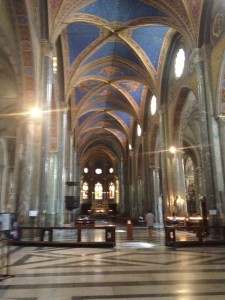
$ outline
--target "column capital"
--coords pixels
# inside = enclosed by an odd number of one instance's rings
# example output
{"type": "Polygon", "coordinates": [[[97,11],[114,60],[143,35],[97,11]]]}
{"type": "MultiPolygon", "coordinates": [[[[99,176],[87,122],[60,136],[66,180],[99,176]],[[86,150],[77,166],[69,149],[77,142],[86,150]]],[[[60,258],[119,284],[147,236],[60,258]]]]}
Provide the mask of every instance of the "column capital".
{"type": "Polygon", "coordinates": [[[209,56],[210,50],[210,46],[206,44],[205,44],[200,48],[195,48],[192,52],[189,57],[189,72],[192,73],[193,73],[195,69],[197,64],[201,62],[204,62],[209,56]]]}
{"type": "Polygon", "coordinates": [[[148,166],[150,170],[157,172],[159,172],[160,167],[155,165],[150,165],[148,166]]]}
{"type": "Polygon", "coordinates": [[[163,116],[165,114],[166,110],[166,108],[164,104],[162,106],[161,104],[158,110],[158,112],[159,116],[163,116]]]}
{"type": "Polygon", "coordinates": [[[40,42],[42,49],[44,55],[49,57],[52,58],[53,58],[53,47],[52,43],[49,42],[49,40],[43,39],[41,39],[40,42]]]}
{"type": "Polygon", "coordinates": [[[68,104],[62,101],[60,101],[60,109],[62,113],[67,113],[68,112],[69,108],[68,104]]]}
{"type": "Polygon", "coordinates": [[[200,48],[195,48],[192,52],[189,57],[189,61],[192,62],[197,63],[201,61],[204,61],[208,56],[210,52],[210,46],[206,44],[205,44],[200,48]]]}

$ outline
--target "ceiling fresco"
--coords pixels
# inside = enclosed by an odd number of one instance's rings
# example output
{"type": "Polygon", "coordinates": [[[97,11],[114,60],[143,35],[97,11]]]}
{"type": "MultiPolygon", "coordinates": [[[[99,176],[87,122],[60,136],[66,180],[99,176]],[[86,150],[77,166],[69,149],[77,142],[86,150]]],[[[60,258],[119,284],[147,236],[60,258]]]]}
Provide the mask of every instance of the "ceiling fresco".
{"type": "Polygon", "coordinates": [[[171,38],[176,30],[182,35],[189,33],[187,40],[192,45],[197,43],[195,35],[199,22],[202,0],[189,1],[183,0],[178,1],[148,0],[90,0],[74,1],[50,0],[49,5],[49,17],[50,37],[54,43],[60,36],[62,42],[64,66],[65,90],[65,100],[71,108],[71,130],[75,131],[77,149],[81,155],[86,151],[93,151],[98,144],[108,151],[114,151],[117,156],[121,156],[132,142],[132,131],[138,123],[142,127],[146,99],[154,94],[159,95],[159,83],[162,67],[171,38]]]}

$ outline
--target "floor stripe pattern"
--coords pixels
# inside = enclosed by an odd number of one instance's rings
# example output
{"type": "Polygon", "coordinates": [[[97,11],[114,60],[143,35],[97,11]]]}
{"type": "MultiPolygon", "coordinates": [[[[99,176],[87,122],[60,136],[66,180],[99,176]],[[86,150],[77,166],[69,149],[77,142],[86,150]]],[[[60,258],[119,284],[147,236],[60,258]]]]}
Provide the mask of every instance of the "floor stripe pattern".
{"type": "Polygon", "coordinates": [[[152,241],[148,239],[146,228],[134,229],[134,240],[126,241],[126,230],[118,230],[116,247],[111,249],[89,248],[11,247],[9,273],[13,276],[1,281],[0,292],[0,299],[47,300],[81,300],[90,299],[94,300],[107,299],[139,299],[192,300],[225,299],[225,247],[200,247],[172,249],[164,246],[164,231],[156,228],[152,241]]]}

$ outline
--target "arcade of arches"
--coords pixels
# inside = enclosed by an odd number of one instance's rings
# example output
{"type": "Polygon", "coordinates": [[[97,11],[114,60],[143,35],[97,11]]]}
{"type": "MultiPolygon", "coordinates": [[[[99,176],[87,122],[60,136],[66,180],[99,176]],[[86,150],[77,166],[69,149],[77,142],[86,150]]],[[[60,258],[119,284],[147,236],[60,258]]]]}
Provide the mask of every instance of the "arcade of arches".
{"type": "Polygon", "coordinates": [[[113,215],[135,219],[152,209],[159,224],[163,225],[167,217],[173,214],[183,217],[206,217],[221,224],[225,221],[225,2],[221,0],[181,0],[177,1],[155,0],[84,0],[80,1],[66,0],[1,0],[0,5],[0,199],[0,212],[17,213],[19,224],[28,224],[31,212],[37,215],[36,225],[61,225],[68,222],[69,214],[113,215]]]}

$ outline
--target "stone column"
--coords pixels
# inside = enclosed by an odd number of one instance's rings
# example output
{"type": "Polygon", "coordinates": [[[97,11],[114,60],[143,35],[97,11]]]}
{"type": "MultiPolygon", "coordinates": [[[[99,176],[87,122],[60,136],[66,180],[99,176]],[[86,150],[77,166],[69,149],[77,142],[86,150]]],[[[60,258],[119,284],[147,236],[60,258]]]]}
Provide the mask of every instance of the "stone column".
{"type": "Polygon", "coordinates": [[[211,150],[212,173],[214,184],[214,197],[216,202],[216,206],[218,215],[218,221],[220,222],[224,219],[224,215],[225,189],[224,163],[224,152],[222,151],[221,142],[224,143],[224,135],[221,140],[221,137],[217,122],[219,118],[215,117],[214,112],[213,101],[212,86],[211,88],[212,80],[211,75],[212,73],[210,61],[210,46],[206,45],[202,47],[204,51],[206,59],[204,60],[204,64],[206,88],[206,108],[208,113],[207,118],[209,129],[210,150],[211,150]]]}
{"type": "Polygon", "coordinates": [[[42,119],[42,132],[41,147],[40,178],[40,194],[39,217],[39,221],[40,225],[45,225],[45,215],[47,207],[47,202],[51,196],[47,194],[47,184],[49,164],[49,159],[48,154],[49,156],[50,136],[50,114],[52,107],[52,91],[53,73],[52,50],[51,45],[45,39],[42,43],[42,72],[41,76],[42,76],[41,80],[42,84],[41,92],[42,102],[42,112],[43,110],[42,119]]]}
{"type": "Polygon", "coordinates": [[[115,196],[114,194],[115,200],[114,200],[115,202],[118,210],[120,206],[120,188],[119,181],[117,176],[114,177],[115,185],[115,196]]]}
{"type": "Polygon", "coordinates": [[[161,150],[160,161],[161,172],[162,182],[162,191],[163,211],[163,219],[165,220],[167,215],[171,214],[172,211],[170,205],[168,189],[167,165],[167,147],[166,138],[165,125],[166,119],[165,121],[166,116],[165,109],[163,106],[159,109],[159,122],[160,142],[160,152],[161,150]]]}
{"type": "MultiPolygon", "coordinates": [[[[66,198],[69,198],[75,195],[75,186],[73,185],[71,185],[72,182],[75,182],[75,172],[74,151],[74,135],[71,133],[69,133],[68,138],[68,155],[67,162],[68,160],[67,169],[67,179],[66,181],[70,183],[69,185],[67,182],[64,202],[65,203],[65,207],[67,206],[65,202],[69,200],[66,198]]],[[[71,223],[72,220],[73,222],[73,217],[72,210],[67,208],[65,218],[66,216],[66,223],[71,223]]]]}
{"type": "Polygon", "coordinates": [[[223,117],[219,117],[217,118],[219,133],[219,137],[221,153],[222,162],[223,176],[223,180],[225,177],[225,116],[223,117]]]}
{"type": "MultiPolygon", "coordinates": [[[[69,177],[69,181],[73,182],[74,180],[75,182],[75,163],[74,146],[74,135],[72,134],[70,134],[70,140],[69,157],[69,165],[68,169],[69,175],[68,173],[69,177]]],[[[74,194],[74,187],[73,189],[69,189],[71,190],[69,191],[71,196],[75,195],[74,194]]]]}
{"type": "Polygon", "coordinates": [[[61,119],[60,126],[59,134],[60,136],[60,142],[58,148],[58,175],[59,173],[58,180],[58,193],[57,214],[57,219],[56,224],[59,226],[65,223],[64,219],[65,209],[65,200],[66,178],[66,170],[67,148],[68,127],[67,120],[67,112],[66,108],[64,108],[61,113],[60,118],[61,119]]]}
{"type": "Polygon", "coordinates": [[[207,58],[206,50],[204,47],[200,49],[195,49],[191,55],[190,59],[191,63],[190,67],[190,71],[196,71],[198,86],[198,100],[200,116],[200,120],[199,124],[200,126],[201,148],[202,169],[203,173],[204,180],[203,185],[203,191],[205,195],[209,210],[216,210],[215,187],[215,183],[213,174],[212,155],[212,148],[211,143],[214,140],[210,139],[210,128],[209,119],[212,112],[209,106],[209,102],[207,100],[209,96],[207,92],[207,85],[211,86],[206,80],[205,74],[206,74],[205,62],[207,58]]]}
{"type": "Polygon", "coordinates": [[[5,199],[6,201],[7,180],[8,174],[8,156],[7,145],[7,141],[5,138],[1,137],[0,140],[0,182],[0,210],[1,212],[5,212],[7,211],[6,206],[5,199]]]}
{"type": "Polygon", "coordinates": [[[172,175],[173,176],[174,192],[174,196],[176,200],[177,209],[176,213],[182,216],[186,216],[187,214],[186,196],[185,179],[184,169],[183,162],[182,157],[183,159],[183,153],[178,150],[174,155],[174,163],[172,175]]]}
{"type": "MultiPolygon", "coordinates": [[[[135,160],[135,156],[134,149],[133,149],[129,151],[129,172],[131,172],[131,177],[129,180],[129,198],[127,201],[126,199],[124,200],[125,204],[125,210],[127,215],[132,215],[133,211],[134,213],[136,209],[135,202],[135,183],[136,173],[135,160]]],[[[128,175],[129,177],[129,174],[128,175]]]]}
{"type": "Polygon", "coordinates": [[[203,190],[201,186],[202,182],[203,182],[202,177],[202,168],[200,167],[198,167],[194,169],[194,179],[195,185],[196,191],[195,189],[196,204],[196,208],[197,214],[201,215],[201,206],[200,199],[199,199],[201,194],[200,190],[201,191],[203,190]]]}
{"type": "Polygon", "coordinates": [[[58,197],[57,193],[58,179],[58,160],[57,153],[51,152],[53,153],[49,153],[48,171],[47,186],[48,196],[47,201],[46,212],[46,216],[45,225],[48,226],[55,226],[56,224],[57,201],[57,197],[58,197]]]}
{"type": "Polygon", "coordinates": [[[74,195],[79,198],[79,207],[74,210],[74,214],[77,215],[79,215],[80,211],[80,207],[81,203],[80,204],[81,198],[80,200],[81,192],[81,175],[80,164],[81,162],[78,156],[78,152],[77,149],[75,149],[74,154],[75,170],[75,182],[77,183],[75,187],[74,195]]]}
{"type": "MultiPolygon", "coordinates": [[[[15,158],[16,140],[16,136],[5,136],[1,138],[0,139],[0,143],[2,142],[3,147],[5,150],[0,154],[2,159],[3,164],[3,176],[0,175],[3,183],[3,185],[2,190],[0,187],[0,191],[2,191],[1,198],[2,205],[1,211],[10,212],[16,212],[15,201],[15,181],[14,177],[15,171],[15,158]]],[[[1,170],[0,173],[1,175],[1,170]]]]}
{"type": "Polygon", "coordinates": [[[224,214],[225,212],[225,190],[224,186],[225,172],[225,117],[220,117],[217,119],[218,123],[219,137],[221,153],[222,168],[222,172],[218,174],[224,174],[221,177],[223,185],[220,190],[219,193],[221,205],[221,209],[224,214]]]}
{"type": "Polygon", "coordinates": [[[78,153],[76,149],[74,151],[74,180],[77,184],[74,188],[74,195],[76,196],[80,196],[80,161],[78,157],[78,153]]]}
{"type": "Polygon", "coordinates": [[[133,216],[137,218],[138,218],[138,217],[143,215],[144,214],[143,203],[143,194],[144,186],[142,176],[138,176],[137,179],[137,189],[136,198],[135,200],[137,205],[136,208],[136,215],[133,216]]]}
{"type": "Polygon", "coordinates": [[[149,207],[155,207],[154,198],[154,194],[153,196],[152,190],[149,183],[150,181],[149,171],[148,166],[148,149],[146,133],[145,131],[142,136],[143,153],[142,154],[143,159],[142,164],[142,206],[141,210],[139,214],[143,216],[147,211],[149,207]]]}
{"type": "Polygon", "coordinates": [[[29,214],[31,210],[32,211],[38,212],[39,208],[39,184],[38,177],[39,179],[40,146],[40,125],[39,120],[34,120],[30,118],[18,127],[17,134],[17,140],[15,160],[15,179],[16,187],[15,185],[16,197],[16,210],[18,213],[18,220],[20,225],[30,225],[37,224],[38,221],[36,217],[30,218],[29,214]]]}
{"type": "Polygon", "coordinates": [[[14,166],[9,166],[8,169],[8,177],[7,175],[8,181],[7,196],[6,211],[9,212],[15,212],[15,188],[14,171],[14,166]]]}
{"type": "Polygon", "coordinates": [[[126,213],[127,211],[127,202],[124,196],[125,196],[124,189],[124,160],[121,158],[119,162],[118,172],[119,186],[119,187],[116,194],[119,194],[115,196],[120,199],[120,207],[121,213],[126,213]]]}
{"type": "Polygon", "coordinates": [[[163,213],[162,200],[160,194],[160,184],[159,173],[159,169],[155,168],[152,168],[153,183],[154,195],[154,212],[156,219],[156,223],[163,224],[163,213]]]}

